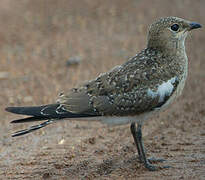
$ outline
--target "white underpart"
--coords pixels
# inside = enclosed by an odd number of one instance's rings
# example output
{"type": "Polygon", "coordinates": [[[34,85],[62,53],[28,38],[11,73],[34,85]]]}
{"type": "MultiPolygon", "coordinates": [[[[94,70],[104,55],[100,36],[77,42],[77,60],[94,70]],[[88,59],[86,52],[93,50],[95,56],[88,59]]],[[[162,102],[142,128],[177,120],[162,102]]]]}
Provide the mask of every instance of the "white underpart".
{"type": "Polygon", "coordinates": [[[122,125],[134,122],[136,123],[140,123],[141,124],[151,116],[155,113],[158,112],[157,109],[156,111],[152,111],[140,114],[136,116],[110,116],[98,117],[84,118],[80,118],[76,119],[79,120],[96,121],[101,121],[99,122],[104,123],[110,126],[121,125],[122,125]]]}
{"type": "Polygon", "coordinates": [[[160,85],[159,85],[157,90],[156,92],[151,90],[152,89],[148,89],[147,93],[148,95],[149,96],[153,98],[157,97],[158,95],[159,97],[159,103],[163,102],[166,96],[170,96],[172,93],[174,88],[173,83],[175,83],[176,79],[176,77],[174,77],[172,78],[166,82],[164,82],[160,85]]]}
{"type": "Polygon", "coordinates": [[[139,123],[141,124],[147,119],[154,113],[156,112],[149,112],[143,113],[136,116],[111,116],[101,117],[100,119],[102,123],[106,123],[105,124],[114,126],[115,125],[121,125],[136,122],[134,123],[139,123]]]}

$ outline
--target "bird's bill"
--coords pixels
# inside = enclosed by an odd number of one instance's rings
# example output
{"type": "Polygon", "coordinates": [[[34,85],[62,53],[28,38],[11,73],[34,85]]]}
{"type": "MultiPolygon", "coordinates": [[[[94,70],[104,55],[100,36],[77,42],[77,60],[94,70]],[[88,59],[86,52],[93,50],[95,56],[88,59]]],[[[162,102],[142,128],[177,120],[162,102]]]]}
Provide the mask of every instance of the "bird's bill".
{"type": "Polygon", "coordinates": [[[197,29],[202,27],[202,25],[198,23],[194,22],[192,22],[188,25],[190,26],[189,30],[197,29]]]}

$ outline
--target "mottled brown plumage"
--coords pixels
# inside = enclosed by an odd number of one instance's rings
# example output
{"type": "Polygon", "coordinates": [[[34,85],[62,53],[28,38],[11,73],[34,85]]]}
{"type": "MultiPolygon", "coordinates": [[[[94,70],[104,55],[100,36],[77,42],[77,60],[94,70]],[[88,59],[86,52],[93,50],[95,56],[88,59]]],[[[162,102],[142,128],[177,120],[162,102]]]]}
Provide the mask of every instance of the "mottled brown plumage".
{"type": "Polygon", "coordinates": [[[5,110],[18,114],[31,115],[32,117],[11,121],[14,123],[29,122],[39,120],[47,120],[39,125],[33,126],[28,129],[17,132],[12,136],[17,136],[25,134],[46,126],[56,120],[67,118],[87,118],[94,117],[102,122],[115,125],[120,124],[131,123],[130,127],[137,149],[139,155],[139,159],[148,170],[155,170],[160,168],[150,164],[150,160],[146,158],[142,141],[142,135],[141,128],[143,121],[153,114],[166,107],[177,97],[180,95],[184,87],[188,69],[188,61],[185,50],[184,41],[189,31],[201,27],[199,23],[192,23],[183,19],[175,17],[160,18],[150,26],[147,41],[147,48],[143,50],[135,56],[123,64],[106,73],[102,74],[95,79],[88,82],[77,88],[71,89],[68,93],[60,95],[56,104],[33,107],[9,107],[5,110]],[[137,130],[134,123],[138,124],[137,130]]]}
{"type": "Polygon", "coordinates": [[[82,113],[86,112],[103,115],[110,116],[114,115],[117,116],[137,115],[144,112],[150,111],[159,106],[158,100],[159,96],[152,98],[147,94],[147,90],[150,89],[156,91],[159,85],[176,76],[177,80],[174,84],[175,87],[173,93],[177,88],[178,85],[186,75],[187,67],[187,58],[185,52],[184,41],[186,34],[180,40],[176,35],[176,38],[168,28],[174,23],[179,23],[182,27],[180,31],[184,32],[188,26],[189,22],[178,18],[170,18],[161,19],[155,23],[150,27],[148,39],[148,48],[147,48],[120,66],[116,67],[109,72],[101,75],[94,80],[92,80],[80,87],[75,89],[67,94],[60,96],[58,100],[68,111],[75,113],[82,113]],[[166,40],[172,40],[169,44],[166,40]],[[164,39],[159,40],[159,36],[164,39]],[[169,45],[169,49],[165,48],[169,45]],[[160,36],[164,33],[163,37],[160,36]]]}
{"type": "MultiPolygon", "coordinates": [[[[118,116],[134,115],[151,110],[158,106],[158,101],[159,97],[152,98],[148,96],[147,91],[149,88],[156,92],[159,85],[165,82],[174,77],[177,77],[179,82],[183,77],[184,68],[183,64],[179,61],[174,61],[174,59],[179,57],[176,56],[163,57],[162,53],[153,49],[145,49],[127,62],[122,65],[115,68],[109,72],[101,75],[97,78],[87,83],[81,87],[74,89],[66,95],[61,95],[58,100],[59,103],[63,104],[66,109],[71,112],[76,113],[82,113],[86,112],[93,113],[98,113],[101,115],[114,115],[118,116]]],[[[183,56],[179,58],[185,61],[183,56]]],[[[176,88],[178,83],[178,82],[175,82],[176,88]]]]}

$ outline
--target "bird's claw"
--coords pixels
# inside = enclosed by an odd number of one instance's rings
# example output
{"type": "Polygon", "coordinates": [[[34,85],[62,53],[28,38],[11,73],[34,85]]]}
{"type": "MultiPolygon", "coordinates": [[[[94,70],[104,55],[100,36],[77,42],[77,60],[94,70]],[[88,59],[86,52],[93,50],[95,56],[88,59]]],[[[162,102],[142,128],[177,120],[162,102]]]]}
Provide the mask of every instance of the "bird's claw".
{"type": "Polygon", "coordinates": [[[146,168],[151,171],[155,171],[161,169],[166,169],[164,168],[168,169],[166,168],[171,168],[171,166],[155,166],[151,164],[148,162],[146,162],[145,165],[146,168]]]}
{"type": "Polygon", "coordinates": [[[147,159],[150,163],[155,162],[162,162],[167,161],[165,159],[161,158],[159,158],[151,157],[147,159]]]}

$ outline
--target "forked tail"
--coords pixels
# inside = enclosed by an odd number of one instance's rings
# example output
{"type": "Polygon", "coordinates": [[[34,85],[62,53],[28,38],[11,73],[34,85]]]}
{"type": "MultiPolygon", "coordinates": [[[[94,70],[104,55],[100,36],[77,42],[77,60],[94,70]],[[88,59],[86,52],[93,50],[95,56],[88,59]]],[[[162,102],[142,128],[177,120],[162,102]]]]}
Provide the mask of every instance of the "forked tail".
{"type": "Polygon", "coordinates": [[[11,121],[11,123],[21,123],[37,121],[48,120],[38,125],[32,126],[30,128],[23,130],[15,132],[12,136],[18,136],[26,134],[46,126],[57,120],[63,119],[66,118],[75,118],[86,117],[97,116],[84,113],[80,114],[71,113],[64,108],[62,104],[49,104],[47,105],[40,106],[22,107],[7,107],[5,110],[12,113],[26,115],[31,116],[29,117],[28,117],[11,121]]]}

